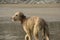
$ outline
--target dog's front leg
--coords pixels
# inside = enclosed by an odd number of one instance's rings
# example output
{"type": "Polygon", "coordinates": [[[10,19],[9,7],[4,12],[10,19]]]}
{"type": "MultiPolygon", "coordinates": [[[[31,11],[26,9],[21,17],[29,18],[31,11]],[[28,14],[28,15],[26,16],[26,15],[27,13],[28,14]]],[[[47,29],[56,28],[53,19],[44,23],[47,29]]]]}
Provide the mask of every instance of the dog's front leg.
{"type": "Polygon", "coordinates": [[[32,36],[30,34],[26,34],[25,36],[25,40],[32,40],[32,36]]]}

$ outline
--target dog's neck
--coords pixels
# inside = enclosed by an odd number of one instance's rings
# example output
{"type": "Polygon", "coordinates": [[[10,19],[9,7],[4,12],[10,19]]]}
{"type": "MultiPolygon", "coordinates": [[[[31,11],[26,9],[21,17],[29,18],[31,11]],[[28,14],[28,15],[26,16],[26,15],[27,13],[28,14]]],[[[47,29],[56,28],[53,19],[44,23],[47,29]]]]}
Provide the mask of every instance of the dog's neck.
{"type": "Polygon", "coordinates": [[[26,20],[28,18],[25,17],[20,20],[21,22],[22,25],[26,20]]]}

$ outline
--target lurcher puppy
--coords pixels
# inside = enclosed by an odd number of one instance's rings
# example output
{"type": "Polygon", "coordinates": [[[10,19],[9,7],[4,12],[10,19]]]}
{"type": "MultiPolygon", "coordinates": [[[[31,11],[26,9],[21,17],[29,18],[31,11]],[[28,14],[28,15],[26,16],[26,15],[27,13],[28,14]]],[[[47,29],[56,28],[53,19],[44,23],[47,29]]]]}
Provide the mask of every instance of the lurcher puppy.
{"type": "Polygon", "coordinates": [[[17,12],[12,16],[12,20],[15,21],[20,21],[23,26],[23,28],[26,33],[25,40],[32,40],[32,36],[33,36],[35,40],[39,40],[38,33],[40,31],[42,31],[42,36],[43,40],[49,40],[49,33],[48,26],[44,19],[41,18],[36,16],[28,17],[27,17],[21,12],[17,12]]]}

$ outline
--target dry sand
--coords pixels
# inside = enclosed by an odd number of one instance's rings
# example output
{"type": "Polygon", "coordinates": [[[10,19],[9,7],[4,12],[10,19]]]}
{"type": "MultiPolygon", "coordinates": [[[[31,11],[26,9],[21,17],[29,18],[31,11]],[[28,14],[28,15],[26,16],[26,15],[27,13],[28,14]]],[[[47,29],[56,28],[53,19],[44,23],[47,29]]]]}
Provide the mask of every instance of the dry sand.
{"type": "Polygon", "coordinates": [[[56,7],[60,8],[60,3],[54,3],[52,4],[0,4],[0,7],[15,7],[26,8],[56,8],[56,7]]]}

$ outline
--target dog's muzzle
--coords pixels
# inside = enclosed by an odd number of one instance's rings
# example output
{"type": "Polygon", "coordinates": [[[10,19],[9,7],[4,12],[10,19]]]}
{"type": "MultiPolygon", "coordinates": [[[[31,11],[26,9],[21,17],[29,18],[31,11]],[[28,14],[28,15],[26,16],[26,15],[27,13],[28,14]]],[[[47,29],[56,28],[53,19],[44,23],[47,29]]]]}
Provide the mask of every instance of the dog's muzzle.
{"type": "Polygon", "coordinates": [[[13,20],[11,21],[16,21],[15,17],[10,18],[13,20]]]}

